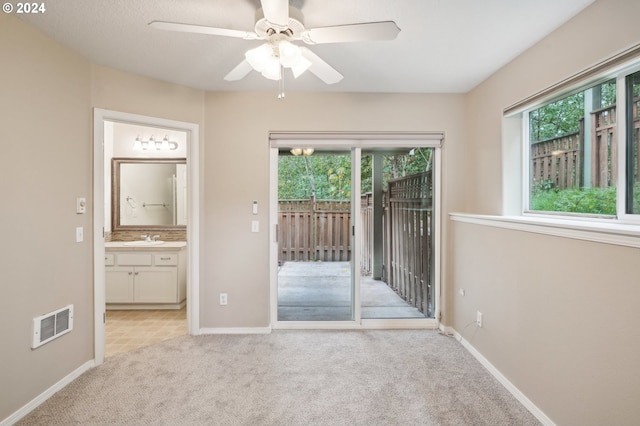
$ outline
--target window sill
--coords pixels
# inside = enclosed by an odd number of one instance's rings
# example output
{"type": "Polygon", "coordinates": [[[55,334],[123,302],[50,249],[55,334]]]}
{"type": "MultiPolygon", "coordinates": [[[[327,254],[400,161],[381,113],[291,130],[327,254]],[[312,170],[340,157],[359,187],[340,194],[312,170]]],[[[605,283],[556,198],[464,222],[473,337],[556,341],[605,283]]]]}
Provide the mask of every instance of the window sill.
{"type": "Polygon", "coordinates": [[[602,243],[631,247],[640,248],[640,225],[625,223],[614,222],[610,220],[602,221],[591,221],[525,216],[505,216],[479,215],[463,213],[450,213],[450,218],[454,221],[515,230],[602,243]]]}

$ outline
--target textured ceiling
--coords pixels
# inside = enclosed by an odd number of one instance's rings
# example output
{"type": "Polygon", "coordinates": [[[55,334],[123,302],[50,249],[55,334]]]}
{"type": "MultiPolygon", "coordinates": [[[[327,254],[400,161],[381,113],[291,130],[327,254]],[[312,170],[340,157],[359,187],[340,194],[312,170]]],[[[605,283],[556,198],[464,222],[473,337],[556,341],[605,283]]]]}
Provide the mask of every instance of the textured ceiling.
{"type": "MultiPolygon", "coordinates": [[[[303,12],[306,28],[363,22],[393,20],[402,29],[396,40],[388,41],[330,44],[310,46],[313,51],[345,76],[338,84],[326,85],[308,72],[295,80],[289,73],[285,79],[286,91],[462,93],[470,90],[494,72],[585,8],[592,0],[293,0],[289,3],[303,12]]],[[[222,78],[244,59],[244,52],[262,42],[207,35],[162,31],[147,26],[150,21],[160,20],[253,31],[259,0],[57,0],[46,3],[45,14],[17,16],[94,63],[195,88],[214,91],[275,90],[278,85],[253,71],[241,81],[227,82],[222,78]]]]}

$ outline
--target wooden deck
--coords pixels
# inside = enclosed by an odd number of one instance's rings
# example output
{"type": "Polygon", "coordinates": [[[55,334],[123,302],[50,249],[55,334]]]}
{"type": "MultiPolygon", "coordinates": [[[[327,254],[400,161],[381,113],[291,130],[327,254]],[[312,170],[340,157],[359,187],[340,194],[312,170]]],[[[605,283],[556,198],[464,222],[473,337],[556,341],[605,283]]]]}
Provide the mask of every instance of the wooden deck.
{"type": "MultiPolygon", "coordinates": [[[[351,291],[350,262],[285,262],[280,268],[278,275],[278,321],[351,321],[351,291]]],[[[366,276],[361,278],[361,289],[362,319],[426,318],[419,310],[409,305],[383,282],[366,276]]]]}

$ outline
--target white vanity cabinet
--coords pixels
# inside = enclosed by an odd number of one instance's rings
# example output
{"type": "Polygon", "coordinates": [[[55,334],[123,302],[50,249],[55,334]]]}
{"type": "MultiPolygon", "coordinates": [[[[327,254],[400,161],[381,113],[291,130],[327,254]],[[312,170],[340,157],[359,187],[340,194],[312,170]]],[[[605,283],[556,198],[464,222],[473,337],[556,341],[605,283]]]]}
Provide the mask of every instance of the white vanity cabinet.
{"type": "Polygon", "coordinates": [[[105,261],[106,281],[105,279],[107,309],[178,309],[183,306],[186,298],[186,243],[167,243],[161,247],[128,247],[121,243],[107,243],[105,254],[105,261]]]}

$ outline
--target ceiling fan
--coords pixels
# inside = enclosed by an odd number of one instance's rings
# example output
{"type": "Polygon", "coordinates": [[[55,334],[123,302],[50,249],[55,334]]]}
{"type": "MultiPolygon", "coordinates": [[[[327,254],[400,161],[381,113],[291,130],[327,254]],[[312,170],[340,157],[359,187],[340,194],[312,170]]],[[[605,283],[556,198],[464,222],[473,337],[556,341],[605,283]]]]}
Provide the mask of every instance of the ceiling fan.
{"type": "Polygon", "coordinates": [[[391,21],[358,23],[345,25],[331,26],[308,29],[304,27],[302,14],[300,10],[290,6],[288,0],[261,0],[262,8],[257,11],[257,20],[253,31],[246,31],[164,21],[152,21],[148,25],[159,29],[240,38],[247,40],[265,40],[264,44],[245,52],[245,59],[223,78],[228,81],[242,80],[251,70],[259,71],[266,79],[281,80],[283,68],[289,68],[296,78],[304,72],[308,70],[325,83],[332,84],[339,82],[344,76],[306,47],[291,43],[295,41],[301,41],[309,45],[319,44],[385,40],[394,40],[400,31],[395,22],[391,21]]]}

